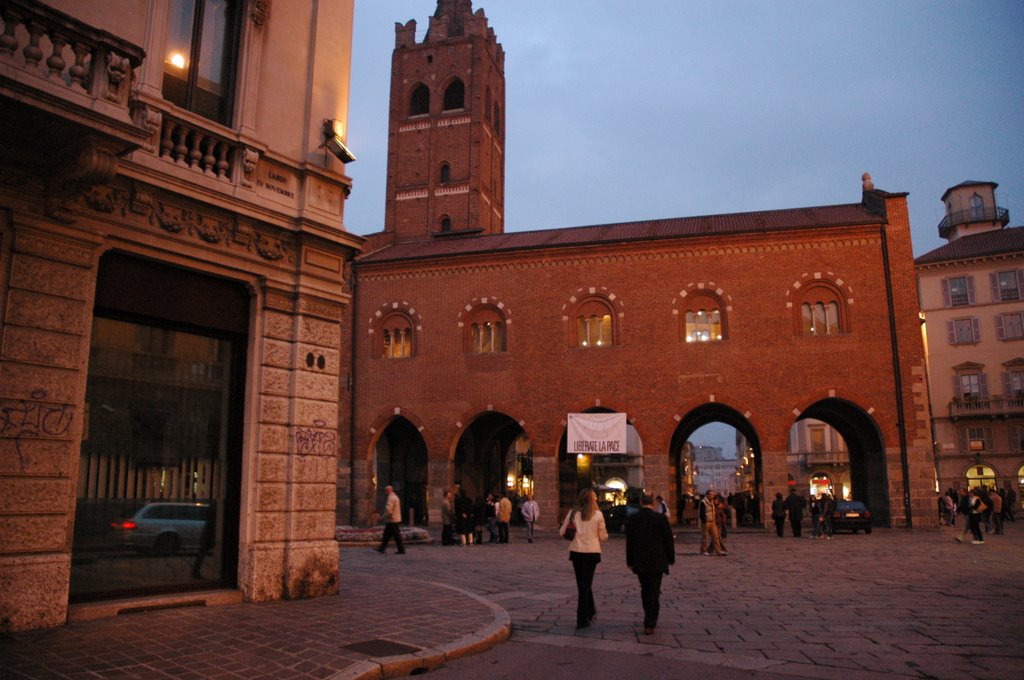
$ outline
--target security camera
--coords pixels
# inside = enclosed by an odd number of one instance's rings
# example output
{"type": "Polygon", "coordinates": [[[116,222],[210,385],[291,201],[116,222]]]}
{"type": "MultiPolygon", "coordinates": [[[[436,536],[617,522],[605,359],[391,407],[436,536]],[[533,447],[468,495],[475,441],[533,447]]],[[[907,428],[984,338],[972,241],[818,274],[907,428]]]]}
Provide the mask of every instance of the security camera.
{"type": "Polygon", "coordinates": [[[349,163],[356,160],[354,154],[347,148],[342,139],[341,134],[343,130],[342,123],[336,120],[328,119],[324,121],[323,130],[325,140],[321,147],[329,151],[343,163],[349,163]]]}

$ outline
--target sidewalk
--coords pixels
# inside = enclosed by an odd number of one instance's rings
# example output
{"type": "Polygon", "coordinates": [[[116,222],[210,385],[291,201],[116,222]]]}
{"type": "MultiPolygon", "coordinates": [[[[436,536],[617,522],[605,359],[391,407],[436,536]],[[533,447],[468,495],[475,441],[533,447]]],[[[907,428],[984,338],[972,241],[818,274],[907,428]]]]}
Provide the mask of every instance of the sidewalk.
{"type": "MultiPolygon", "coordinates": [[[[558,663],[558,649],[590,650],[598,659],[605,651],[663,660],[666,671],[695,664],[769,677],[836,678],[872,680],[895,678],[1000,680],[1021,675],[1024,650],[1024,522],[1016,522],[1001,536],[987,536],[983,547],[953,541],[960,529],[922,530],[877,529],[870,535],[840,534],[830,541],[774,537],[773,531],[741,530],[729,534],[729,557],[702,557],[697,532],[677,527],[676,564],[663,582],[662,615],[655,635],[643,635],[638,582],[625,566],[623,537],[609,539],[594,582],[599,617],[590,629],[575,631],[575,587],[566,543],[550,528],[529,545],[515,526],[510,544],[472,546],[408,545],[406,555],[380,554],[367,547],[341,547],[341,596],[297,601],[187,608],[126,615],[45,631],[0,637],[1,678],[322,678],[358,680],[403,676],[436,668],[456,658],[485,649],[510,636],[544,662],[558,663]]],[[[591,672],[589,679],[621,678],[621,664],[591,672]]],[[[472,657],[456,663],[476,669],[472,657]]]]}
{"type": "MultiPolygon", "coordinates": [[[[59,629],[0,636],[0,679],[83,678],[271,679],[314,678],[336,680],[367,680],[408,675],[420,669],[434,669],[455,658],[484,649],[509,637],[511,626],[507,612],[462,588],[387,574],[386,561],[406,558],[391,554],[382,556],[368,548],[344,548],[340,596],[295,601],[172,609],[133,614],[69,625],[59,629]],[[350,573],[343,566],[351,553],[367,553],[380,559],[375,573],[350,573]]],[[[433,550],[433,546],[410,546],[409,551],[433,550]]]]}

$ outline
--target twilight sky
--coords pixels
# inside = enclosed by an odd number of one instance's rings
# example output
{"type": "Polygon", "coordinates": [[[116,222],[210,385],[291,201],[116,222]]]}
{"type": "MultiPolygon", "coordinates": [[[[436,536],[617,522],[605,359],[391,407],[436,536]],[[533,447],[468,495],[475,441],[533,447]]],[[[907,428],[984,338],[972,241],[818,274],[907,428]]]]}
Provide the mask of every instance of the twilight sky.
{"type": "MultiPolygon", "coordinates": [[[[1017,0],[860,0],[853,2],[810,0],[474,0],[474,9],[483,8],[506,53],[506,232],[629,221],[859,202],[862,172],[870,172],[878,189],[908,193],[914,253],[920,255],[944,244],[936,229],[943,215],[942,192],[963,180],[996,181],[999,206],[1010,209],[1011,227],[1024,224],[1024,2],[1017,0]]],[[[359,160],[347,167],[355,186],[346,206],[345,227],[358,235],[380,231],[384,213],[390,68],[395,23],[416,19],[421,41],[437,0],[356,0],[352,86],[348,144],[359,160]]],[[[716,423],[696,432],[692,440],[732,448],[732,429],[716,423]]]]}
{"type": "MultiPolygon", "coordinates": [[[[945,244],[937,235],[943,190],[964,180],[996,181],[999,206],[1010,209],[1011,226],[1024,225],[1024,9],[1021,0],[860,0],[856,2],[720,0],[474,0],[474,10],[483,8],[506,53],[506,231],[518,231],[638,220],[858,202],[861,173],[870,171],[878,189],[908,193],[915,256],[945,244]]],[[[346,228],[359,235],[381,230],[383,223],[390,65],[395,23],[416,18],[421,41],[436,0],[357,0],[348,144],[359,160],[347,167],[355,186],[346,206],[346,228]]]]}

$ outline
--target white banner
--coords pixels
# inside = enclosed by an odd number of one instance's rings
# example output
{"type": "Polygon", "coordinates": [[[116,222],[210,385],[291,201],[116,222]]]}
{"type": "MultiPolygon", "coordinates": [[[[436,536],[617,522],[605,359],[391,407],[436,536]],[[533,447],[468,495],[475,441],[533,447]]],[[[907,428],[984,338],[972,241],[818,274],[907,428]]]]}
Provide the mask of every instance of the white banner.
{"type": "Polygon", "coordinates": [[[627,454],[627,422],[625,413],[568,413],[567,452],[575,454],[627,454]]]}

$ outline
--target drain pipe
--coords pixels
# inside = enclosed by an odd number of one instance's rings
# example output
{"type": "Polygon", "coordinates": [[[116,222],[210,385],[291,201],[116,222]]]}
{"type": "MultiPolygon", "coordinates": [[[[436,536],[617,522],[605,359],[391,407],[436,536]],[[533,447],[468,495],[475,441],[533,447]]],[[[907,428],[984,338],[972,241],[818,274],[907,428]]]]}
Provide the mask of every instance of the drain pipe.
{"type": "Polygon", "coordinates": [[[897,412],[897,424],[903,482],[904,506],[907,528],[913,528],[913,521],[910,497],[909,466],[908,457],[906,427],[904,420],[904,402],[902,390],[901,364],[900,364],[893,295],[888,248],[886,227],[884,223],[880,228],[880,232],[890,331],[890,338],[894,379],[895,397],[897,412]]]}

